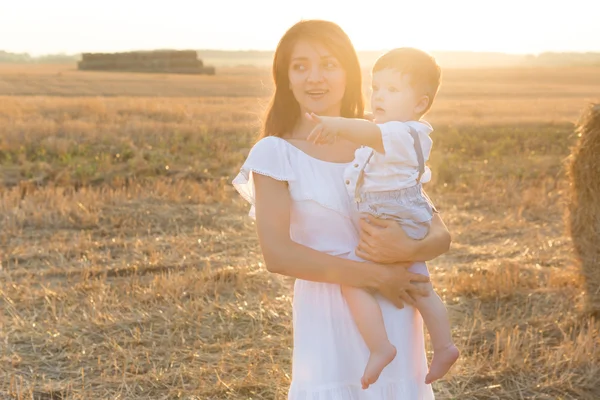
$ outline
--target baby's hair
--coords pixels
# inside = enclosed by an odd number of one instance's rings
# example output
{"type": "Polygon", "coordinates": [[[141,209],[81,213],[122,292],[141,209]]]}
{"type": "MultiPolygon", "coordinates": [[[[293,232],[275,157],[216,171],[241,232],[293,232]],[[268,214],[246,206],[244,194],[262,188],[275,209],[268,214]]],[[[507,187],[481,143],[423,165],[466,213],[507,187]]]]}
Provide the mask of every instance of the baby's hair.
{"type": "Polygon", "coordinates": [[[441,69],[434,57],[427,53],[418,49],[405,47],[394,49],[386,53],[377,59],[373,67],[373,73],[390,68],[395,70],[403,74],[408,74],[410,78],[410,83],[414,90],[429,97],[429,102],[423,114],[427,113],[431,107],[439,89],[441,81],[441,69]]]}

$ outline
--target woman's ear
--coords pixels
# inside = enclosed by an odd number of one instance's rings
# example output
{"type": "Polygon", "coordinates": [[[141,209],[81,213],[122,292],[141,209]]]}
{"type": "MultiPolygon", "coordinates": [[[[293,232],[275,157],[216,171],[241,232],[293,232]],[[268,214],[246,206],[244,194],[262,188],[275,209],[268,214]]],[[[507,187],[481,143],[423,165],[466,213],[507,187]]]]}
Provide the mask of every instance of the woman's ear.
{"type": "Polygon", "coordinates": [[[423,95],[419,100],[415,106],[414,111],[415,114],[423,114],[429,105],[430,100],[429,96],[425,95],[423,95]]]}

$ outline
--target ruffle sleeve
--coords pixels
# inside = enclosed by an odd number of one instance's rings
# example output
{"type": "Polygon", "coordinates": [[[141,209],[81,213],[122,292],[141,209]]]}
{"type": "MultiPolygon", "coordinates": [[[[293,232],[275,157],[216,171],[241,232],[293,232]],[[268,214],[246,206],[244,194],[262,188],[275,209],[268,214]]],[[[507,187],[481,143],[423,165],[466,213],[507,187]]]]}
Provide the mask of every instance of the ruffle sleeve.
{"type": "Polygon", "coordinates": [[[295,180],[295,175],[290,163],[289,154],[289,149],[285,144],[283,140],[277,137],[269,136],[258,141],[251,149],[237,176],[233,179],[232,184],[236,190],[251,206],[249,213],[250,217],[255,218],[255,195],[254,174],[260,174],[281,181],[285,181],[289,182],[295,180]]]}

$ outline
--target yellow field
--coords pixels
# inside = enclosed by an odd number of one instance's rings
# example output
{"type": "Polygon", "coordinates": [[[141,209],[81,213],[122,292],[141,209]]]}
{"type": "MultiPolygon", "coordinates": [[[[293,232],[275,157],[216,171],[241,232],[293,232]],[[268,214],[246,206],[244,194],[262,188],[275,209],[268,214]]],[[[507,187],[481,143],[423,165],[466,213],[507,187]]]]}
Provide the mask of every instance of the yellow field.
{"type": "MultiPolygon", "coordinates": [[[[290,378],[292,280],[265,271],[247,204],[233,191],[230,183],[255,139],[272,85],[268,69],[239,68],[220,71],[216,76],[187,76],[81,72],[61,66],[0,66],[0,309],[0,399],[284,399],[290,378]]],[[[457,342],[463,355],[446,380],[433,384],[438,399],[600,399],[600,325],[582,313],[583,287],[563,224],[567,187],[563,165],[576,138],[572,127],[582,109],[600,93],[599,69],[446,70],[441,93],[431,113],[434,144],[431,166],[435,177],[427,189],[453,234],[452,251],[430,263],[434,285],[448,304],[457,342]]]]}

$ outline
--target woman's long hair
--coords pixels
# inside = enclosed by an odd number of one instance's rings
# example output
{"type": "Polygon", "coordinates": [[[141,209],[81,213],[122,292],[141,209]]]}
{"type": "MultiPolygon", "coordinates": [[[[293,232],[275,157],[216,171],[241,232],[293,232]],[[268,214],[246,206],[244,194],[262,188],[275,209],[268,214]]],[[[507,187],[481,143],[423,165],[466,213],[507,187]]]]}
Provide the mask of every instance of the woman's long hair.
{"type": "Polygon", "coordinates": [[[268,107],[262,131],[258,139],[268,136],[282,136],[292,131],[300,116],[300,107],[289,85],[289,68],[290,60],[295,44],[300,40],[307,40],[320,43],[327,47],[340,63],[346,74],[346,86],[341,107],[341,116],[351,118],[362,118],[364,111],[364,100],[362,90],[362,77],[359,61],[355,49],[346,33],[335,23],[322,20],[305,20],[295,24],[286,32],[279,42],[275,52],[272,71],[273,75],[275,90],[268,107]]]}

